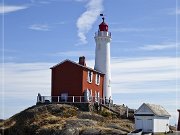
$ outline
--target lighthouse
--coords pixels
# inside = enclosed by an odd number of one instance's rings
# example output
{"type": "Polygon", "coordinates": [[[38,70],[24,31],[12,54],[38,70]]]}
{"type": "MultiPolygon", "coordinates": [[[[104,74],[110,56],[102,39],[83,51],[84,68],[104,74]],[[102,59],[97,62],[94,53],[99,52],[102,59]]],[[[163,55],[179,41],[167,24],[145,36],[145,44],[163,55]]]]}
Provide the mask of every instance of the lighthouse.
{"type": "Polygon", "coordinates": [[[96,44],[95,55],[95,64],[94,69],[101,72],[105,74],[104,82],[103,87],[103,98],[111,99],[112,98],[111,87],[111,76],[110,59],[110,50],[111,34],[108,30],[108,26],[105,22],[105,19],[103,15],[102,19],[102,23],[99,25],[99,29],[98,32],[95,33],[95,40],[96,44]]]}

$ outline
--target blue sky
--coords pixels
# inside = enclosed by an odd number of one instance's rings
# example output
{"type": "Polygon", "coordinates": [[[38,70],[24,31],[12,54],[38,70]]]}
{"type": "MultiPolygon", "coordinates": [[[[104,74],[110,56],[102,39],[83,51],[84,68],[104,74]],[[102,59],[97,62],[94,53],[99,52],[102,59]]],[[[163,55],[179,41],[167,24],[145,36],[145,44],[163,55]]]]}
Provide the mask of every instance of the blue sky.
{"type": "Polygon", "coordinates": [[[112,86],[113,98],[116,104],[125,104],[132,108],[138,108],[144,102],[159,104],[165,107],[171,115],[171,124],[176,123],[176,108],[180,108],[180,101],[179,78],[180,80],[178,61],[180,61],[179,52],[179,18],[180,12],[178,0],[86,0],[25,0],[21,1],[17,0],[1,0],[0,4],[1,26],[0,36],[1,40],[0,51],[2,57],[1,62],[1,89],[0,94],[2,107],[0,113],[0,118],[7,118],[31,105],[35,104],[38,91],[43,95],[50,95],[50,67],[59,62],[65,59],[70,59],[77,62],[79,56],[84,55],[86,58],[88,66],[94,67],[95,48],[94,33],[98,30],[98,26],[101,22],[100,13],[105,13],[105,20],[109,25],[109,31],[112,32],[111,52],[112,86]]]}

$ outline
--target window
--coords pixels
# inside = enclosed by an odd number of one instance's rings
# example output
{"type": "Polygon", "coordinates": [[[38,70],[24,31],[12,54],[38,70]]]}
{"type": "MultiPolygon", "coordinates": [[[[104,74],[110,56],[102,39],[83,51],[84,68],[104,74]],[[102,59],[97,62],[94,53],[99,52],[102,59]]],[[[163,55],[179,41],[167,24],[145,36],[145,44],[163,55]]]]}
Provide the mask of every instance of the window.
{"type": "Polygon", "coordinates": [[[92,95],[92,89],[90,89],[90,98],[91,102],[93,98],[92,95]]]}
{"type": "Polygon", "coordinates": [[[97,102],[97,92],[95,90],[95,102],[97,102]]]}
{"type": "Polygon", "coordinates": [[[98,86],[100,83],[100,75],[98,74],[96,74],[96,80],[95,82],[98,86]]]}
{"type": "Polygon", "coordinates": [[[87,81],[90,83],[92,83],[93,76],[93,72],[92,71],[88,71],[88,76],[87,81]]]}
{"type": "Polygon", "coordinates": [[[90,98],[90,90],[88,89],[87,88],[84,92],[84,98],[85,102],[89,102],[90,98]]]}
{"type": "Polygon", "coordinates": [[[100,95],[99,91],[95,91],[95,101],[98,102],[100,97],[100,95]]]}
{"type": "Polygon", "coordinates": [[[90,95],[92,96],[93,95],[92,92],[92,88],[90,91],[90,95]]]}

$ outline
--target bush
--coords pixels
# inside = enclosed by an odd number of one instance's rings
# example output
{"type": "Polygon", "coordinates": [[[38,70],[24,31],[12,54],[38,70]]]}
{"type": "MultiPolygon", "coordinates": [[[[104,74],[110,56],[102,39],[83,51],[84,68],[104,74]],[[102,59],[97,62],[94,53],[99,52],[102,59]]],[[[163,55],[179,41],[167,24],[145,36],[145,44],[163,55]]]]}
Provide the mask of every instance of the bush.
{"type": "Polygon", "coordinates": [[[103,109],[100,113],[102,116],[107,117],[112,117],[112,113],[104,110],[103,109]]]}

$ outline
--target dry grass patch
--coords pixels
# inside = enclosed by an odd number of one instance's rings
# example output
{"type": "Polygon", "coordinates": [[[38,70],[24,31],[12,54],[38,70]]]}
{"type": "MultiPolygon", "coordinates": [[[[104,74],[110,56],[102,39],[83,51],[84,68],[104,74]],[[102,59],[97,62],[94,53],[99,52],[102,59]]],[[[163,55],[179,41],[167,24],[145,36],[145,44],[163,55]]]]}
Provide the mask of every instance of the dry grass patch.
{"type": "Polygon", "coordinates": [[[17,122],[12,120],[8,119],[10,120],[6,120],[0,123],[0,129],[6,129],[11,127],[15,125],[16,123],[17,122]]]}

